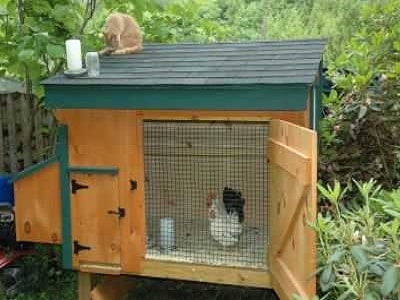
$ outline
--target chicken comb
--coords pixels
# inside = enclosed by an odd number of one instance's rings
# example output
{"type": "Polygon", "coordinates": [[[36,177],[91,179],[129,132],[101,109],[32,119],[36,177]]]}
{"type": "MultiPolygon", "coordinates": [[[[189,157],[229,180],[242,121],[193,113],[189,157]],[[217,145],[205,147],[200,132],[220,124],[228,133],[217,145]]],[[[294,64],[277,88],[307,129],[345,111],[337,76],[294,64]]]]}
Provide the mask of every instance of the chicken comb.
{"type": "Polygon", "coordinates": [[[206,202],[208,207],[210,207],[212,204],[212,200],[216,198],[216,194],[213,192],[209,192],[207,196],[207,202],[206,202]]]}

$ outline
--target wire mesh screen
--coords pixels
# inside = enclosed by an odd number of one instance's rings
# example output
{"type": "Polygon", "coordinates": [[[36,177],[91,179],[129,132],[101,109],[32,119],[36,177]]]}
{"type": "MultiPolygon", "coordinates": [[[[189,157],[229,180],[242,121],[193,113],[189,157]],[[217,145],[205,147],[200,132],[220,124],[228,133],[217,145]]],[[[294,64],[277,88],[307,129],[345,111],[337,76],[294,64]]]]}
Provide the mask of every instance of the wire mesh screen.
{"type": "Polygon", "coordinates": [[[241,122],[165,121],[144,121],[145,195],[147,238],[147,249],[146,258],[151,259],[214,265],[234,266],[252,268],[266,268],[267,220],[267,151],[268,123],[241,122]]]}

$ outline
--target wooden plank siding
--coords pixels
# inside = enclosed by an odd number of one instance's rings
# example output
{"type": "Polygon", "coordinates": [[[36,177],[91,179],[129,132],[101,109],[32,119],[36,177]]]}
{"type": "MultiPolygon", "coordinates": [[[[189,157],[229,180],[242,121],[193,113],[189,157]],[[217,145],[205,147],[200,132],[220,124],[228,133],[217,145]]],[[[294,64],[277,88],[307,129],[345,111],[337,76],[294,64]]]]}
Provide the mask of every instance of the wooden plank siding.
{"type": "Polygon", "coordinates": [[[15,93],[13,94],[0,94],[0,173],[11,173],[13,174],[47,158],[54,153],[55,135],[55,120],[50,110],[44,108],[40,100],[36,98],[31,101],[22,94],[15,93]]]}

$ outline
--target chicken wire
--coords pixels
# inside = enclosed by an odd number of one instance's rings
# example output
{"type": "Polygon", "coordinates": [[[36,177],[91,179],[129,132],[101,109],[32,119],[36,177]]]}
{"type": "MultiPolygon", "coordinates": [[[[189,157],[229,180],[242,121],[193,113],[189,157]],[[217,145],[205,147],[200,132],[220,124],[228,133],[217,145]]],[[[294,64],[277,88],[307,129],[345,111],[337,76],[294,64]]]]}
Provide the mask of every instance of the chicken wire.
{"type": "Polygon", "coordinates": [[[146,259],[151,259],[201,264],[259,268],[267,268],[267,210],[268,206],[267,177],[267,154],[268,122],[180,121],[144,121],[145,196],[147,243],[146,259]]]}

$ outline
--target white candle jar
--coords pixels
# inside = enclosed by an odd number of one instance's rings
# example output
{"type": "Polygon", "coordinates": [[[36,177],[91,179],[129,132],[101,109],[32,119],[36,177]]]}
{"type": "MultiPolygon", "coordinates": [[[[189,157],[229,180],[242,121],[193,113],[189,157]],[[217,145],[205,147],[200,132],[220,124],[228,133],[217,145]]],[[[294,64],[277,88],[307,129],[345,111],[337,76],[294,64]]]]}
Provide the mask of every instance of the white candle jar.
{"type": "Polygon", "coordinates": [[[69,71],[77,71],[82,70],[82,62],[81,45],[80,40],[76,39],[71,39],[66,41],[66,45],[67,63],[67,67],[69,71]]]}

